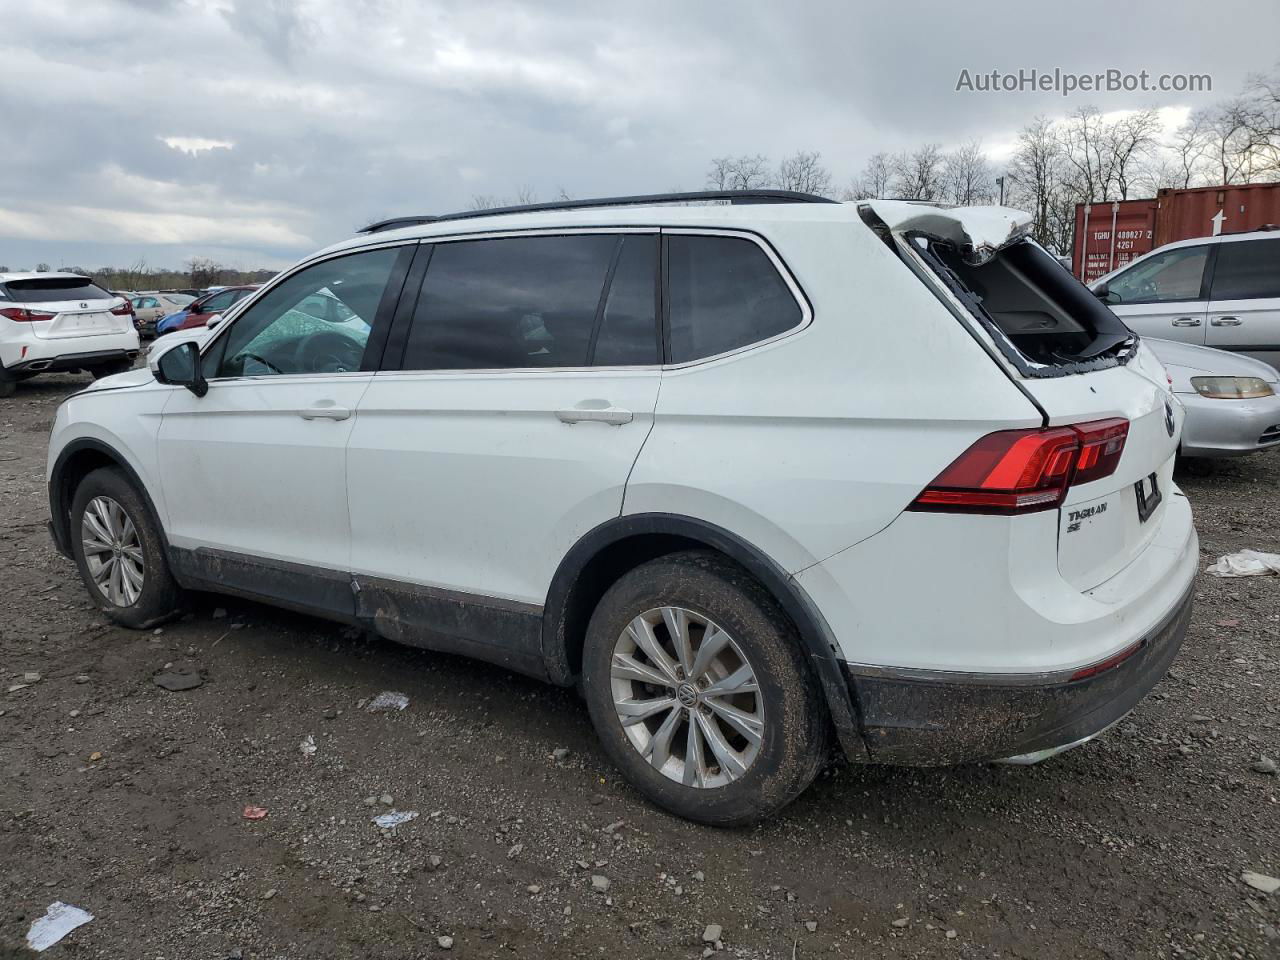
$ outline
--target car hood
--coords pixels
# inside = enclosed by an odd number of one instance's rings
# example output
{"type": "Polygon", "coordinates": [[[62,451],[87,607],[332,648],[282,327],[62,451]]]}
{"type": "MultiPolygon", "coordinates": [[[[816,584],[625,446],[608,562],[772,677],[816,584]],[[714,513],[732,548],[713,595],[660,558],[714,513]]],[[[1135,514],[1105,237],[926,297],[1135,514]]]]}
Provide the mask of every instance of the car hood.
{"type": "Polygon", "coordinates": [[[917,201],[889,200],[865,201],[864,205],[895,234],[922,233],[954,244],[966,261],[976,265],[989,260],[999,249],[1023,237],[1031,227],[1031,214],[1011,208],[999,206],[981,206],[953,207],[917,201]]]}
{"type": "Polygon", "coordinates": [[[95,380],[85,388],[84,393],[102,389],[118,389],[124,387],[142,386],[153,382],[154,378],[150,369],[146,367],[132,369],[128,371],[95,380]]]}
{"type": "Polygon", "coordinates": [[[1144,337],[1143,341],[1169,371],[1175,382],[1175,392],[1193,392],[1189,382],[1190,376],[1198,375],[1239,376],[1257,377],[1273,384],[1280,383],[1280,373],[1264,362],[1235,353],[1187,343],[1144,337]]]}

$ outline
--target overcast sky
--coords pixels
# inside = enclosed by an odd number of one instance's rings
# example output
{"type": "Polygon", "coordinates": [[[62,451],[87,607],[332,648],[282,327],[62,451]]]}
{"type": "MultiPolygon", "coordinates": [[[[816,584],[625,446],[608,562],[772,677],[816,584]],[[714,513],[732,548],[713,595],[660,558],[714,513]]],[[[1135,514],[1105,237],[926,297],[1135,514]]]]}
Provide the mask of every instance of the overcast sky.
{"type": "Polygon", "coordinates": [[[240,267],[280,267],[378,217],[466,208],[474,194],[512,195],[523,185],[550,199],[562,187],[575,197],[703,188],[709,158],[726,153],[819,150],[839,182],[851,178],[870,154],[935,141],[949,146],[978,136],[997,158],[1020,126],[1038,113],[1060,115],[1086,103],[1111,110],[1156,105],[1173,115],[1238,93],[1247,73],[1276,68],[1280,5],[1270,0],[1131,4],[1092,2],[765,2],[508,3],[378,0],[0,0],[6,46],[0,98],[0,263],[16,269],[36,264],[125,265],[143,256],[154,266],[177,266],[196,255],[240,267]],[[1212,75],[1213,92],[1205,94],[964,93],[954,90],[960,71],[1016,70],[1021,67],[1090,73],[1107,69],[1212,75]]]}

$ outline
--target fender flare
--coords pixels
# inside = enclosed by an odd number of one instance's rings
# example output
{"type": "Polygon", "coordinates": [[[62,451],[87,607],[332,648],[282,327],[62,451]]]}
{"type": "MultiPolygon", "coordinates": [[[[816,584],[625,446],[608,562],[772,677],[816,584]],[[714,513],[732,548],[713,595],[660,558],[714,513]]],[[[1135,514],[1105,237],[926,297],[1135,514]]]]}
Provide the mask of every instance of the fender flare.
{"type": "Polygon", "coordinates": [[[804,589],[764,552],[733,532],[707,521],[679,514],[647,513],[616,517],[596,527],[579,539],[563,558],[551,582],[544,608],[542,646],[548,676],[555,682],[570,684],[576,679],[570,664],[564,619],[574,586],[593,560],[603,549],[626,538],[654,534],[675,536],[718,550],[750,572],[772,595],[794,623],[825,696],[840,744],[851,761],[865,759],[868,753],[861,734],[860,713],[844,673],[839,647],[828,623],[804,589]]]}
{"type": "Polygon", "coordinates": [[[149,491],[137,472],[124,455],[104,441],[91,437],[81,437],[70,442],[61,450],[50,472],[48,490],[51,517],[50,526],[55,545],[64,556],[72,558],[69,517],[68,512],[70,506],[72,491],[66,489],[65,474],[68,463],[76,454],[89,450],[104,455],[125,473],[141,495],[159,530],[166,555],[170,552],[168,539],[149,491]]]}

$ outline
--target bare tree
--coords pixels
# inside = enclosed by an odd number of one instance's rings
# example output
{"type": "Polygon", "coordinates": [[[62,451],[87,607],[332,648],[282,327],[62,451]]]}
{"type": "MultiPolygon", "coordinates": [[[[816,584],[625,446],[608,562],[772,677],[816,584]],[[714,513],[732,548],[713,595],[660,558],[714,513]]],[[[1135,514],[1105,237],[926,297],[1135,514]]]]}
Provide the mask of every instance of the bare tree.
{"type": "Polygon", "coordinates": [[[470,210],[485,210],[497,208],[503,205],[501,200],[495,196],[490,194],[474,194],[471,199],[470,204],[470,210]]]}
{"type": "Polygon", "coordinates": [[[925,144],[912,152],[897,154],[892,159],[894,173],[892,191],[896,198],[935,201],[942,197],[942,185],[943,155],[939,144],[925,144]]]}
{"type": "Polygon", "coordinates": [[[538,196],[536,190],[531,186],[526,184],[521,186],[517,190],[514,205],[524,205],[533,204],[538,202],[538,196]]]}
{"type": "Polygon", "coordinates": [[[726,156],[713,159],[707,175],[707,187],[716,190],[743,190],[764,188],[770,185],[771,176],[768,158],[762,154],[750,155],[745,154],[737,157],[726,156]]]}
{"type": "Polygon", "coordinates": [[[842,200],[885,198],[890,195],[894,179],[894,169],[893,158],[885,152],[878,152],[870,157],[859,174],[850,183],[843,192],[842,200]]]}
{"type": "Polygon", "coordinates": [[[1066,189],[1064,178],[1064,149],[1053,122],[1045,116],[1039,116],[1019,132],[1016,148],[1010,160],[1006,175],[1008,179],[1008,203],[1027,209],[1033,217],[1033,239],[1054,251],[1062,251],[1056,212],[1060,196],[1066,189]]]}
{"type": "Polygon", "coordinates": [[[786,158],[780,163],[775,178],[777,188],[827,196],[831,189],[832,180],[830,172],[820,163],[821,156],[819,152],[798,151],[791,156],[786,158]]]}
{"type": "Polygon", "coordinates": [[[1208,113],[1203,110],[1193,111],[1183,124],[1173,135],[1169,148],[1176,164],[1176,174],[1175,181],[1171,186],[1186,188],[1201,180],[1208,160],[1208,113]]]}
{"type": "Polygon", "coordinates": [[[982,149],[981,141],[972,140],[944,156],[941,175],[942,185],[942,196],[949,202],[960,205],[988,204],[994,202],[996,194],[994,172],[982,149]]]}
{"type": "Polygon", "coordinates": [[[1152,108],[1126,114],[1106,125],[1106,148],[1109,153],[1110,174],[1113,191],[1120,200],[1128,199],[1131,186],[1158,147],[1156,136],[1162,128],[1157,112],[1152,108]]]}
{"type": "Polygon", "coordinates": [[[195,257],[187,261],[188,270],[191,286],[197,288],[204,288],[219,283],[224,269],[220,264],[210,258],[204,257],[195,257]]]}

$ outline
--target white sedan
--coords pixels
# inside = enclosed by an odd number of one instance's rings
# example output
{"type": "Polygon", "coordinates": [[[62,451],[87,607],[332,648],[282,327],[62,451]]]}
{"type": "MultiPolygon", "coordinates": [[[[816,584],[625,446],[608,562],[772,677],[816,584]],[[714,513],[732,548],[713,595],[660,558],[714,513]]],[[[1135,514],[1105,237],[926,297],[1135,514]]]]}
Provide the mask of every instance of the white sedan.
{"type": "Polygon", "coordinates": [[[1186,343],[1152,338],[1143,339],[1168,371],[1173,390],[1187,411],[1180,451],[1184,457],[1238,457],[1280,445],[1280,374],[1268,364],[1239,354],[1186,343]]]}

